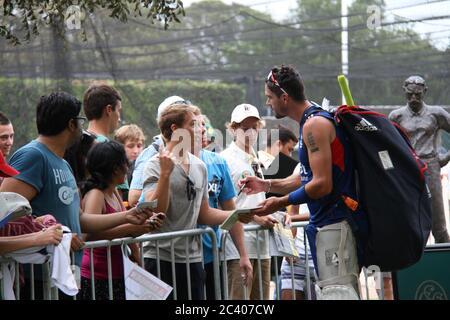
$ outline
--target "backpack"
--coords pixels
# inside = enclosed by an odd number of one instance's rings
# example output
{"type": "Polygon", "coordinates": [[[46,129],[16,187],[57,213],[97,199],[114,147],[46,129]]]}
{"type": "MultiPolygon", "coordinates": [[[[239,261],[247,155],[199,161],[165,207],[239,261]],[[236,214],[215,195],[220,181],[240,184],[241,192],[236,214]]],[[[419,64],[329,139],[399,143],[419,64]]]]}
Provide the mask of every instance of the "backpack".
{"type": "Polygon", "coordinates": [[[427,242],[431,229],[431,195],[425,181],[426,164],[419,159],[414,150],[405,131],[399,126],[388,119],[385,115],[358,107],[349,107],[345,105],[332,112],[336,125],[343,129],[352,146],[357,187],[359,209],[367,214],[368,232],[365,236],[362,262],[363,266],[378,266],[381,271],[394,271],[408,267],[420,260],[427,242]]]}

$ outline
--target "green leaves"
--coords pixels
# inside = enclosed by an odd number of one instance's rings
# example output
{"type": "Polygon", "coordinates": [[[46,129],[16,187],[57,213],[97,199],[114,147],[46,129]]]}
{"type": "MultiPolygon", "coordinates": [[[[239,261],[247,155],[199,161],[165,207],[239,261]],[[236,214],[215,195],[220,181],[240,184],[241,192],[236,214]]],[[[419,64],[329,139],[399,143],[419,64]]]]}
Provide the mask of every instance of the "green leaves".
{"type": "Polygon", "coordinates": [[[153,20],[157,20],[163,22],[166,29],[172,21],[180,23],[179,15],[185,15],[182,2],[178,0],[68,0],[60,0],[56,1],[50,0],[4,0],[2,12],[0,14],[0,26],[0,36],[9,40],[11,44],[15,45],[19,44],[23,41],[29,42],[32,37],[39,35],[41,28],[52,23],[56,20],[65,22],[66,27],[61,30],[61,35],[65,33],[66,29],[71,30],[76,29],[80,30],[83,38],[86,38],[86,32],[84,26],[84,18],[87,13],[93,13],[97,10],[106,9],[111,17],[125,23],[130,15],[141,16],[143,10],[149,11],[146,16],[153,24],[153,20]]]}

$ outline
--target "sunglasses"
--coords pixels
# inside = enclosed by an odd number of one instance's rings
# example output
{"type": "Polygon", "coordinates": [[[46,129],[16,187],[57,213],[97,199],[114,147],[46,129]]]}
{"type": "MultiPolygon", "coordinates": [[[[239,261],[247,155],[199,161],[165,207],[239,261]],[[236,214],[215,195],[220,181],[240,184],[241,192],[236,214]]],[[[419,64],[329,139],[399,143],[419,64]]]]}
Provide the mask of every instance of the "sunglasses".
{"type": "Polygon", "coordinates": [[[84,125],[84,124],[87,120],[87,118],[82,116],[79,116],[71,118],[74,119],[78,121],[79,121],[80,125],[84,125]]]}
{"type": "Polygon", "coordinates": [[[281,87],[279,83],[276,79],[274,75],[272,70],[271,70],[268,75],[266,81],[268,81],[272,83],[276,86],[284,93],[287,95],[289,94],[281,87]]]}
{"type": "Polygon", "coordinates": [[[195,199],[197,193],[195,187],[194,183],[192,181],[188,176],[187,179],[186,190],[187,196],[189,201],[191,201],[195,199]]]}

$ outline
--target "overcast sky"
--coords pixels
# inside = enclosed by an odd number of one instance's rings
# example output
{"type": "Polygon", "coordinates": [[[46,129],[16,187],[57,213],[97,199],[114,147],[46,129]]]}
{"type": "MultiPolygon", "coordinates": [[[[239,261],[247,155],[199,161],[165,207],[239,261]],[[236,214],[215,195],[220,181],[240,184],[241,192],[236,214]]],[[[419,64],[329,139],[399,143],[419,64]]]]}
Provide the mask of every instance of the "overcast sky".
{"type": "MultiPolygon", "coordinates": [[[[450,16],[450,0],[445,0],[441,1],[435,0],[385,0],[386,8],[388,14],[384,19],[392,19],[393,15],[409,19],[418,19],[428,17],[432,17],[445,15],[450,16]]],[[[287,17],[290,10],[296,7],[296,0],[222,0],[222,2],[229,4],[233,2],[248,6],[259,11],[271,14],[274,19],[280,21],[287,17]]],[[[440,20],[433,20],[415,24],[414,28],[419,34],[428,33],[433,40],[433,44],[442,49],[450,47],[450,19],[442,19],[440,20]]],[[[200,0],[182,0],[187,8],[192,3],[202,1],[200,0]]]]}

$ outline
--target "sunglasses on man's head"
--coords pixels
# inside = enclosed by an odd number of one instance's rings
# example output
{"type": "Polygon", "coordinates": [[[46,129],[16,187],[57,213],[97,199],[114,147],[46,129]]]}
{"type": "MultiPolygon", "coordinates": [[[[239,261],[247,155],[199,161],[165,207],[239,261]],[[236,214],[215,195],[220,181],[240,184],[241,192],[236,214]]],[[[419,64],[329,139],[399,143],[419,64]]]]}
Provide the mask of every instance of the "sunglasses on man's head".
{"type": "Polygon", "coordinates": [[[78,116],[71,118],[76,120],[81,124],[79,125],[84,125],[84,124],[87,120],[87,118],[82,116],[78,116]]]}
{"type": "Polygon", "coordinates": [[[274,75],[273,70],[271,70],[268,75],[266,80],[272,83],[276,86],[284,93],[287,95],[289,94],[284,90],[276,79],[274,75]]]}

